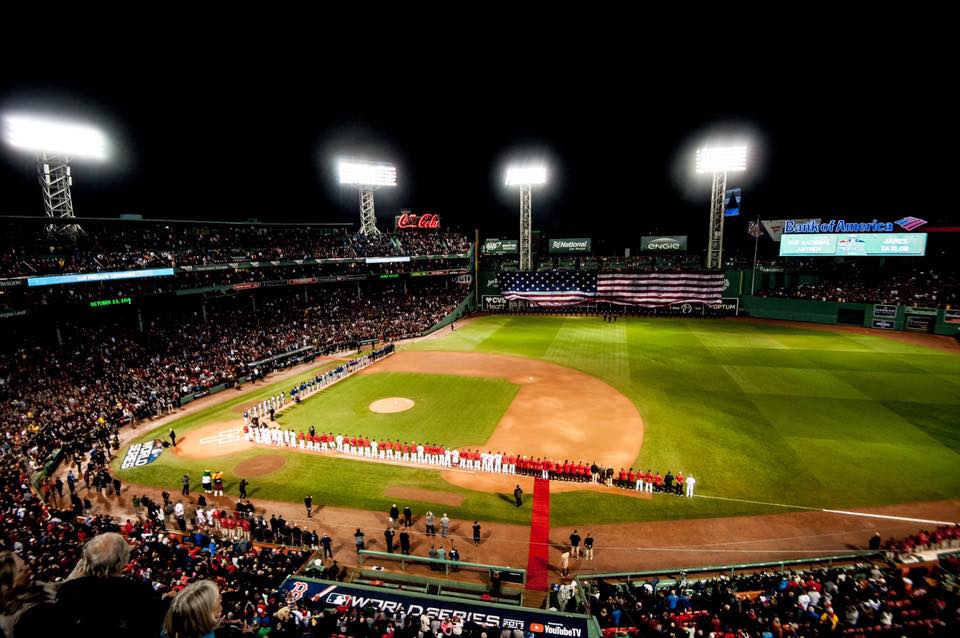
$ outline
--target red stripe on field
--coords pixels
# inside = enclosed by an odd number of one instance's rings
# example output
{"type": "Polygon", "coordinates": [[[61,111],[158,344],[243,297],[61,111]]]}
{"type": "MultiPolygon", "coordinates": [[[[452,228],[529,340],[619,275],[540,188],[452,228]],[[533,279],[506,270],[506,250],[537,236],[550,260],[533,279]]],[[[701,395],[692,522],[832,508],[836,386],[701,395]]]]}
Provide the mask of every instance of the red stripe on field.
{"type": "Polygon", "coordinates": [[[529,547],[526,589],[546,591],[548,586],[549,562],[549,533],[550,527],[549,516],[550,484],[549,480],[535,478],[534,483],[533,509],[530,528],[529,547]]]}

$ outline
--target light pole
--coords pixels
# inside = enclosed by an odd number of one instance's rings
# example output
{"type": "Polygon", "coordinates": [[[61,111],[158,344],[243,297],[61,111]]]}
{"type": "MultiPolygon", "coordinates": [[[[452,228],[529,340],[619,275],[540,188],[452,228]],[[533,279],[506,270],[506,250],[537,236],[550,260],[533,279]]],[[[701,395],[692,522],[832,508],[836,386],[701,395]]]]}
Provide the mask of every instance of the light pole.
{"type": "Polygon", "coordinates": [[[746,170],[746,160],[747,148],[744,144],[738,146],[707,147],[696,150],[696,173],[712,173],[712,185],[707,258],[706,265],[708,269],[720,269],[722,265],[722,251],[724,220],[724,200],[728,172],[741,172],[746,170]]]}
{"type": "Polygon", "coordinates": [[[103,132],[93,126],[26,114],[6,114],[3,121],[4,137],[7,144],[16,150],[31,153],[37,158],[38,178],[42,191],[46,216],[60,221],[56,223],[49,223],[46,228],[48,233],[60,232],[70,234],[81,232],[80,226],[76,224],[71,191],[73,181],[70,164],[72,158],[100,161],[106,160],[108,155],[108,142],[103,132]]]}
{"type": "Polygon", "coordinates": [[[532,224],[532,210],[531,206],[532,186],[545,184],[547,180],[547,171],[544,165],[512,165],[507,168],[505,179],[505,186],[518,186],[520,190],[520,232],[519,239],[520,261],[520,271],[532,271],[532,248],[531,244],[532,224]]]}
{"type": "Polygon", "coordinates": [[[339,180],[341,184],[353,185],[358,189],[360,198],[360,233],[366,235],[376,235],[380,233],[376,225],[374,198],[374,191],[380,187],[389,186],[396,186],[396,169],[394,165],[387,163],[352,160],[342,159],[338,163],[339,180]]]}

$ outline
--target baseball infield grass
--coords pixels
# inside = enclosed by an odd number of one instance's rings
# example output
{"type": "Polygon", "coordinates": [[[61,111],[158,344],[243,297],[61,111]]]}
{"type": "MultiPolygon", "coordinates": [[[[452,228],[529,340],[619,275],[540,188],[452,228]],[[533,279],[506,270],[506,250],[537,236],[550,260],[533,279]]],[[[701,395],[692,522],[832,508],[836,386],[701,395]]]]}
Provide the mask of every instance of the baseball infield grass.
{"type": "MultiPolygon", "coordinates": [[[[612,325],[593,317],[573,318],[493,316],[478,319],[441,338],[403,347],[407,349],[501,353],[548,360],[604,379],[633,402],[645,420],[645,440],[635,467],[679,470],[697,477],[699,494],[766,502],[846,509],[875,505],[959,497],[960,489],[960,357],[881,337],[725,321],[623,319],[612,325]]],[[[350,378],[281,416],[283,424],[396,438],[423,438],[461,445],[485,441],[517,390],[506,381],[421,374],[382,373],[350,378]],[[392,395],[417,400],[415,409],[392,415],[375,415],[365,409],[370,401],[392,395]]],[[[530,508],[509,508],[503,495],[478,493],[449,485],[434,472],[278,451],[289,457],[283,469],[251,481],[251,496],[297,502],[309,491],[319,503],[384,511],[392,501],[382,493],[391,484],[460,493],[466,498],[459,508],[411,502],[412,508],[448,511],[454,517],[526,523],[530,508]]],[[[770,506],[724,501],[662,497],[644,500],[590,492],[553,495],[550,518],[556,525],[740,515],[784,511],[770,506]]],[[[185,461],[165,453],[153,464],[123,473],[124,480],[175,489],[184,470],[196,477],[216,461],[185,461]]],[[[179,433],[236,415],[236,404],[290,388],[289,380],[189,416],[175,423],[179,433]]],[[[263,451],[254,450],[222,459],[228,490],[236,490],[232,466],[263,451]]]]}

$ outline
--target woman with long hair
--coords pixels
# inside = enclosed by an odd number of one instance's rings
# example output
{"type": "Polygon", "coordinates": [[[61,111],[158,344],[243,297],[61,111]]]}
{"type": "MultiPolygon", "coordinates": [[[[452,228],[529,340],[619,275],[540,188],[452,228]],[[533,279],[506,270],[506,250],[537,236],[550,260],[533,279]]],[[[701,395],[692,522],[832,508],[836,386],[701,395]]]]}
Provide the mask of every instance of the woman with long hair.
{"type": "Polygon", "coordinates": [[[214,638],[214,632],[220,624],[221,606],[220,593],[216,584],[208,580],[202,580],[190,584],[177,594],[171,603],[164,622],[164,638],[214,638]]]}

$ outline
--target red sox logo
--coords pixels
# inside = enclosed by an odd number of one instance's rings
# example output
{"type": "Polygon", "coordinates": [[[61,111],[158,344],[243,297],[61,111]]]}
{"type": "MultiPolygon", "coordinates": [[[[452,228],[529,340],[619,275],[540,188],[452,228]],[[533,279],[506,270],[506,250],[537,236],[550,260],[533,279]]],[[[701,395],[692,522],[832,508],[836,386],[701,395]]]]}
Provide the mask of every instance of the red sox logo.
{"type": "Polygon", "coordinates": [[[294,584],[290,591],[290,595],[293,600],[298,600],[302,598],[304,594],[306,594],[309,588],[307,583],[298,581],[294,583],[294,584]]]}

